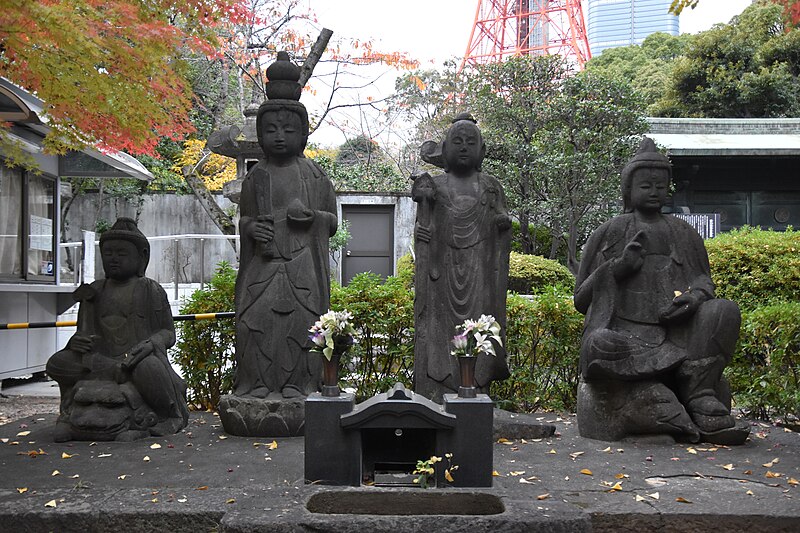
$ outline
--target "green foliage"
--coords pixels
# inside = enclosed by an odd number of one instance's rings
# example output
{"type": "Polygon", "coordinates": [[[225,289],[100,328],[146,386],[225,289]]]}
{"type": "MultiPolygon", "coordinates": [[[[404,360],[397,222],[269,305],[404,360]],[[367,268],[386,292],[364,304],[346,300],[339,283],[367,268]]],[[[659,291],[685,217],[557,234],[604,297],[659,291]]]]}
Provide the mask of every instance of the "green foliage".
{"type": "MultiPolygon", "coordinates": [[[[187,385],[187,395],[189,403],[193,407],[206,410],[215,409],[221,396],[230,392],[233,385],[233,371],[235,330],[234,319],[218,319],[217,320],[185,321],[177,324],[178,335],[180,339],[173,350],[173,358],[180,368],[187,385]]],[[[227,262],[221,262],[207,287],[202,290],[195,291],[180,310],[182,314],[189,314],[233,311],[236,272],[227,262]]]]}
{"type": "Polygon", "coordinates": [[[528,412],[538,410],[574,411],[577,399],[578,371],[578,358],[584,317],[574,309],[571,291],[555,287],[549,287],[531,299],[510,293],[507,302],[507,354],[511,377],[501,382],[494,382],[491,387],[491,395],[499,407],[510,410],[528,412]]]}
{"type": "Polygon", "coordinates": [[[533,255],[527,255],[510,252],[508,290],[522,294],[538,294],[549,290],[554,286],[559,286],[571,292],[574,288],[575,278],[568,269],[556,261],[533,255]]]}
{"type": "Polygon", "coordinates": [[[798,78],[800,50],[800,29],[787,29],[783,20],[783,8],[775,3],[763,0],[749,6],[729,24],[718,26],[692,37],[684,57],[679,59],[674,66],[670,90],[660,104],[662,108],[658,113],[664,116],[709,117],[800,117],[800,82],[798,78]]]}
{"type": "Polygon", "coordinates": [[[409,253],[402,256],[397,260],[397,273],[396,277],[403,282],[408,289],[412,289],[414,286],[414,272],[415,272],[413,256],[409,253]]]}
{"type": "Polygon", "coordinates": [[[733,391],[736,405],[754,417],[764,419],[775,417],[800,417],[800,303],[796,300],[762,307],[744,313],[739,346],[732,363],[725,372],[733,391]]]}
{"type": "Polygon", "coordinates": [[[743,310],[749,310],[778,301],[800,301],[800,233],[790,228],[783,232],[779,232],[748,227],[743,227],[720,235],[706,242],[712,274],[712,278],[715,284],[717,296],[735,301],[743,310]]]}
{"type": "Polygon", "coordinates": [[[336,191],[379,192],[402,192],[410,190],[410,184],[409,180],[401,176],[394,165],[385,161],[375,161],[368,163],[362,162],[351,164],[340,164],[327,154],[319,154],[314,159],[323,169],[333,182],[336,191]]]}
{"type": "Polygon", "coordinates": [[[332,254],[344,248],[349,241],[351,237],[349,230],[350,225],[348,220],[344,219],[340,221],[340,222],[336,232],[329,240],[329,252],[332,254]]]}
{"type": "MultiPolygon", "coordinates": [[[[549,230],[546,226],[536,226],[529,223],[527,236],[522,234],[522,228],[519,222],[515,220],[512,223],[512,230],[511,251],[519,253],[525,253],[524,250],[531,250],[530,253],[536,255],[549,253],[552,242],[552,236],[549,230]]],[[[566,259],[563,257],[563,247],[559,247],[559,259],[566,259]]]]}
{"type": "Polygon", "coordinates": [[[413,294],[402,279],[391,276],[383,283],[379,275],[369,272],[356,275],[347,286],[333,285],[331,291],[331,309],[337,311],[346,309],[353,314],[353,325],[358,333],[358,341],[343,359],[343,365],[349,373],[342,379],[344,387],[355,389],[357,398],[362,400],[389,389],[395,382],[401,382],[410,388],[413,366],[413,347],[414,331],[413,294]]]}

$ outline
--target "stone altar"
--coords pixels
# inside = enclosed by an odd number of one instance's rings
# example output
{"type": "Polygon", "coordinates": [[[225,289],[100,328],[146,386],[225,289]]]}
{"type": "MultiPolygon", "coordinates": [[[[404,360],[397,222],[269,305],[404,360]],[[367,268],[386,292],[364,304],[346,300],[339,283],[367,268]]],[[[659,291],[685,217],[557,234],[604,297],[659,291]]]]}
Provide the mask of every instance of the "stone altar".
{"type": "MultiPolygon", "coordinates": [[[[474,119],[467,113],[457,116],[440,146],[428,141],[421,149],[423,158],[430,163],[444,166],[445,173],[431,177],[426,172],[414,178],[412,199],[418,203],[415,231],[416,262],[414,391],[440,403],[445,393],[457,392],[459,384],[459,369],[457,359],[451,356],[451,341],[456,327],[467,319],[476,319],[484,314],[492,314],[501,325],[504,342],[506,319],[506,297],[510,251],[511,223],[503,190],[497,179],[481,171],[486,146],[474,119]]],[[[497,356],[479,355],[476,366],[475,380],[480,392],[486,393],[492,380],[505,379],[509,375],[503,346],[495,346],[497,356]]]]}
{"type": "Polygon", "coordinates": [[[586,316],[580,356],[581,380],[578,391],[578,419],[581,436],[607,441],[657,436],[694,442],[701,440],[722,444],[744,443],[750,428],[738,427],[730,411],[730,393],[722,372],[732,356],[739,333],[740,313],[736,303],[715,297],[706,250],[700,236],[691,226],[675,217],[660,213],[669,192],[671,167],[668,159],[657,151],[653,141],[645,137],[637,153],[622,171],[622,193],[625,213],[606,222],[591,235],[584,248],[576,282],[575,307],[586,316]]]}
{"type": "Polygon", "coordinates": [[[167,349],[176,343],[171,311],[166,294],[157,282],[144,276],[150,253],[149,243],[132,219],[121,218],[100,237],[100,248],[105,278],[79,287],[74,293],[75,300],[80,302],[77,330],[64,349],[54,354],[47,362],[46,371],[59,385],[61,396],[60,412],[54,437],[56,441],[79,440],[132,440],[148,436],[174,434],[186,426],[188,419],[185,382],[173,371],[167,356],[167,349]]]}

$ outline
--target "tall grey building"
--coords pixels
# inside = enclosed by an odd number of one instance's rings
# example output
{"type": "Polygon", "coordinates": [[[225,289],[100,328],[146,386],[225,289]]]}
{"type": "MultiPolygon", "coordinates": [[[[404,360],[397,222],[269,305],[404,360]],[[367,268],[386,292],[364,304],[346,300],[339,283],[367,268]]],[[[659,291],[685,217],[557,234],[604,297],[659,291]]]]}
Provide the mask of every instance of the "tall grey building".
{"type": "Polygon", "coordinates": [[[672,0],[588,0],[587,30],[590,49],[593,56],[599,55],[604,49],[635,44],[641,44],[648,35],[657,32],[664,32],[673,35],[677,35],[679,31],[679,24],[678,17],[668,12],[672,0]]]}

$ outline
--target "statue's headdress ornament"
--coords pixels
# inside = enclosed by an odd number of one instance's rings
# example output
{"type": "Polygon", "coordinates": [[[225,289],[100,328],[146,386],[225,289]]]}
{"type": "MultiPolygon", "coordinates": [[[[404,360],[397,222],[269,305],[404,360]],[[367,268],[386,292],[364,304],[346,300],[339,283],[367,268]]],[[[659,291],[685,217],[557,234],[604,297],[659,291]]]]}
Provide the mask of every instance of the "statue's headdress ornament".
{"type": "Polygon", "coordinates": [[[307,134],[309,127],[308,113],[304,105],[299,102],[302,88],[299,82],[301,71],[300,67],[291,62],[287,52],[283,51],[277,53],[277,60],[267,68],[266,73],[268,80],[265,86],[267,100],[260,105],[257,114],[256,122],[257,134],[260,140],[262,133],[262,118],[264,113],[283,109],[293,112],[300,117],[304,130],[307,134]]]}

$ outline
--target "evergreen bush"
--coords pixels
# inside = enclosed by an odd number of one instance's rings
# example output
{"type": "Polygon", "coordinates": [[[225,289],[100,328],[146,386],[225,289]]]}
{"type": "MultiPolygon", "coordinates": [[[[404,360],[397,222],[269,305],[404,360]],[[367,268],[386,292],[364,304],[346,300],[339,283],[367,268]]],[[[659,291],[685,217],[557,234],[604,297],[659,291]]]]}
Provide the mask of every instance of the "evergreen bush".
{"type": "Polygon", "coordinates": [[[800,301],[800,233],[789,228],[784,233],[750,227],[743,227],[720,235],[706,241],[712,275],[718,297],[734,301],[744,310],[749,310],[778,301],[800,301]]]}
{"type": "Polygon", "coordinates": [[[570,291],[574,290],[575,279],[571,272],[564,266],[556,261],[533,255],[527,255],[510,252],[508,289],[513,292],[524,294],[538,294],[546,291],[555,286],[561,286],[570,291]]]}
{"type": "Polygon", "coordinates": [[[736,406],[754,418],[768,419],[775,417],[800,419],[800,301],[773,304],[744,312],[738,349],[725,373],[730,383],[736,406]]]}
{"type": "Polygon", "coordinates": [[[377,393],[386,391],[398,381],[411,388],[414,346],[414,297],[405,280],[399,277],[389,276],[384,283],[378,275],[368,272],[356,275],[346,287],[334,283],[331,290],[331,309],[338,311],[346,309],[353,314],[353,324],[359,335],[356,343],[343,359],[343,367],[347,369],[340,376],[344,388],[355,389],[357,400],[362,401],[377,393]]]}
{"type": "MultiPolygon", "coordinates": [[[[179,322],[176,326],[179,340],[172,351],[174,361],[180,368],[187,385],[187,397],[190,407],[197,409],[210,410],[216,409],[221,396],[230,392],[233,388],[235,325],[233,319],[223,319],[179,322]]],[[[234,292],[236,272],[228,263],[223,261],[219,264],[215,273],[205,289],[195,291],[180,309],[181,314],[191,314],[215,312],[229,312],[234,310],[234,292]]]]}
{"type": "Polygon", "coordinates": [[[574,411],[577,399],[578,373],[578,358],[584,317],[573,306],[572,291],[560,286],[551,286],[542,289],[539,294],[529,298],[510,293],[507,302],[507,357],[511,377],[504,381],[492,383],[491,395],[499,407],[513,411],[529,412],[538,410],[561,411],[574,411]]]}

